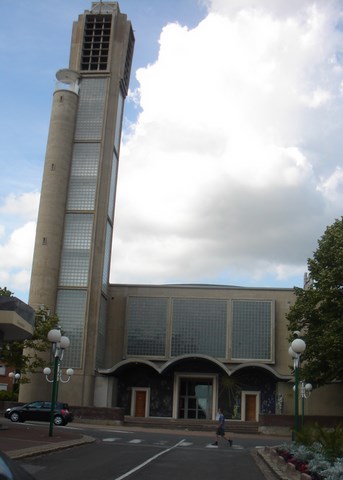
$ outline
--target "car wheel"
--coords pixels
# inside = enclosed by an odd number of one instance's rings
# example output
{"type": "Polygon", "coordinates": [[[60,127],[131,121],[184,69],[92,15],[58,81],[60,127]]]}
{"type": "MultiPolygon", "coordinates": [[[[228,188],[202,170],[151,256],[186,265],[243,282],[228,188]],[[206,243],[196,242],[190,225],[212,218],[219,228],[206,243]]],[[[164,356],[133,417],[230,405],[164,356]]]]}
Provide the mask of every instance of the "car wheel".
{"type": "Polygon", "coordinates": [[[15,411],[10,414],[10,419],[12,422],[16,422],[20,421],[20,416],[18,412],[15,411]]]}
{"type": "Polygon", "coordinates": [[[56,415],[54,418],[54,424],[58,426],[63,425],[64,425],[64,420],[62,416],[60,415],[56,415]]]}

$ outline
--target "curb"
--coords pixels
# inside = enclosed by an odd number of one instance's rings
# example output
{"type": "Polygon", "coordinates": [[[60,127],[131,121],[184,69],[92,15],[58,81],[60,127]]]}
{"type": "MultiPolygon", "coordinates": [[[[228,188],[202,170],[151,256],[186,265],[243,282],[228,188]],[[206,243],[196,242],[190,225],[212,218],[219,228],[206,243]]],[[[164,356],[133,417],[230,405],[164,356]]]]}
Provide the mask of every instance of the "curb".
{"type": "Polygon", "coordinates": [[[18,450],[13,450],[6,452],[6,455],[12,459],[20,459],[39,455],[51,452],[70,448],[81,445],[86,444],[95,443],[96,439],[90,436],[85,435],[78,439],[64,441],[57,443],[42,445],[35,447],[31,447],[18,450]]]}
{"type": "Polygon", "coordinates": [[[311,480],[311,478],[308,474],[297,471],[294,465],[285,461],[276,451],[273,447],[264,447],[260,449],[257,449],[257,453],[259,456],[270,469],[279,480],[311,480]]]}

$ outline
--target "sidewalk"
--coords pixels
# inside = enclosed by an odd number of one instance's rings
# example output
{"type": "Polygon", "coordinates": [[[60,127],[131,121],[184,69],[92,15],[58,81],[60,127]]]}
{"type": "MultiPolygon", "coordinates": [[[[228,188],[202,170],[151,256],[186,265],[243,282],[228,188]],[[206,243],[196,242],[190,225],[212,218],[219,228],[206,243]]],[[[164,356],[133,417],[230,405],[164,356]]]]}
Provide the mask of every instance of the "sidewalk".
{"type": "Polygon", "coordinates": [[[39,454],[71,447],[87,443],[91,443],[96,440],[92,437],[86,436],[76,431],[70,430],[63,427],[58,427],[54,426],[53,431],[53,435],[49,437],[49,423],[43,424],[18,424],[10,422],[8,424],[5,419],[0,425],[0,451],[4,452],[9,457],[13,459],[19,459],[39,454]]]}

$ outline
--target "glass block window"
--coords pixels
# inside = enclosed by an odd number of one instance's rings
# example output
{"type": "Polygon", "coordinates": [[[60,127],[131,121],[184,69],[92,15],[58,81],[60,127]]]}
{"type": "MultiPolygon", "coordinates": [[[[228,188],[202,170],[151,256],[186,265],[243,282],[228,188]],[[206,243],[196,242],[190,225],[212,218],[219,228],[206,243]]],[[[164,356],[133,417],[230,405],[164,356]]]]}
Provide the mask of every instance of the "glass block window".
{"type": "Polygon", "coordinates": [[[92,240],[93,218],[93,214],[67,214],[65,217],[65,223],[63,245],[61,257],[61,261],[59,283],[60,286],[76,286],[80,287],[88,285],[88,280],[91,240],[92,240]]]}
{"type": "Polygon", "coordinates": [[[61,262],[61,266],[59,286],[87,286],[88,281],[89,259],[89,252],[80,251],[76,252],[75,250],[71,251],[64,250],[61,262]]]}
{"type": "Polygon", "coordinates": [[[67,206],[67,210],[94,210],[95,206],[95,199],[97,184],[97,179],[100,151],[100,143],[76,143],[74,146],[70,177],[67,206]]]}
{"type": "Polygon", "coordinates": [[[92,234],[93,220],[93,214],[74,214],[70,213],[65,216],[65,220],[64,237],[63,247],[67,249],[78,249],[89,250],[91,245],[92,234]]]}
{"type": "Polygon", "coordinates": [[[106,339],[106,334],[107,312],[107,303],[106,299],[102,296],[101,298],[100,311],[100,315],[98,325],[97,343],[96,362],[96,368],[104,368],[105,366],[106,339]]]}
{"type": "Polygon", "coordinates": [[[232,359],[259,360],[272,360],[271,338],[272,334],[272,326],[274,321],[273,316],[273,305],[272,301],[260,301],[234,300],[232,306],[232,359]]]}
{"type": "Polygon", "coordinates": [[[81,368],[84,337],[84,329],[87,292],[79,290],[59,290],[57,296],[57,301],[56,312],[59,318],[59,323],[66,335],[70,340],[70,347],[64,351],[63,365],[67,368],[81,368]]]}
{"type": "Polygon", "coordinates": [[[113,221],[115,203],[116,189],[117,183],[118,163],[118,159],[115,152],[114,152],[112,164],[111,180],[110,187],[109,198],[108,211],[108,215],[111,221],[113,221]]]}
{"type": "Polygon", "coordinates": [[[80,85],[79,104],[76,124],[75,139],[78,140],[101,140],[102,136],[102,132],[105,102],[108,80],[105,78],[83,78],[80,85]]]}
{"type": "Polygon", "coordinates": [[[128,45],[127,53],[125,62],[124,73],[122,81],[123,87],[125,94],[126,95],[127,95],[131,70],[132,61],[133,57],[134,45],[135,41],[133,31],[134,30],[130,29],[130,35],[128,45]]]}
{"type": "Polygon", "coordinates": [[[104,293],[107,293],[108,282],[109,278],[110,260],[111,247],[112,237],[112,228],[111,223],[107,222],[106,236],[105,243],[104,260],[103,269],[102,288],[104,293]]]}
{"type": "Polygon", "coordinates": [[[92,179],[76,178],[70,178],[68,197],[67,210],[94,210],[95,204],[95,198],[97,182],[96,178],[92,179]]]}
{"type": "Polygon", "coordinates": [[[124,105],[124,98],[121,92],[119,90],[117,109],[116,121],[115,130],[114,146],[117,153],[119,156],[119,151],[121,135],[122,125],[122,121],[124,105]]]}
{"type": "Polygon", "coordinates": [[[98,173],[98,169],[100,154],[100,143],[75,143],[74,145],[72,162],[71,169],[71,176],[76,177],[96,177],[98,173]]]}
{"type": "Polygon", "coordinates": [[[227,301],[208,299],[173,299],[173,305],[172,328],[172,339],[171,352],[172,356],[176,356],[186,354],[202,354],[222,358],[226,357],[227,317],[227,301]]]}
{"type": "Polygon", "coordinates": [[[127,320],[127,355],[165,356],[165,347],[168,298],[136,297],[128,297],[127,320]]]}

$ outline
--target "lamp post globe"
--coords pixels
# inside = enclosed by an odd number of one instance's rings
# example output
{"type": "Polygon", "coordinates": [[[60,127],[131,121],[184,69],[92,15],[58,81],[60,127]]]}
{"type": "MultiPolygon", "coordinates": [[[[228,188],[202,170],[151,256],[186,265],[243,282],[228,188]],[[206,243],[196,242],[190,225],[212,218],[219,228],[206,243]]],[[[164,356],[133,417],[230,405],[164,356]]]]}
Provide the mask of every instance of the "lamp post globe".
{"type": "Polygon", "coordinates": [[[290,346],[288,350],[288,353],[293,359],[297,357],[297,356],[296,352],[292,349],[292,346],[290,346]]]}
{"type": "Polygon", "coordinates": [[[294,352],[299,355],[300,355],[305,351],[306,347],[306,343],[302,339],[298,338],[292,341],[294,342],[291,343],[291,347],[294,352]]]}
{"type": "Polygon", "coordinates": [[[61,336],[60,340],[59,344],[60,342],[60,347],[61,349],[65,349],[69,347],[70,346],[70,342],[69,338],[65,336],[61,336]]]}
{"type": "Polygon", "coordinates": [[[58,329],[53,329],[48,332],[48,340],[52,343],[56,343],[60,342],[61,338],[61,331],[58,329]]]}
{"type": "Polygon", "coordinates": [[[305,385],[305,388],[306,392],[310,393],[311,392],[313,388],[312,384],[308,383],[305,385]]]}

